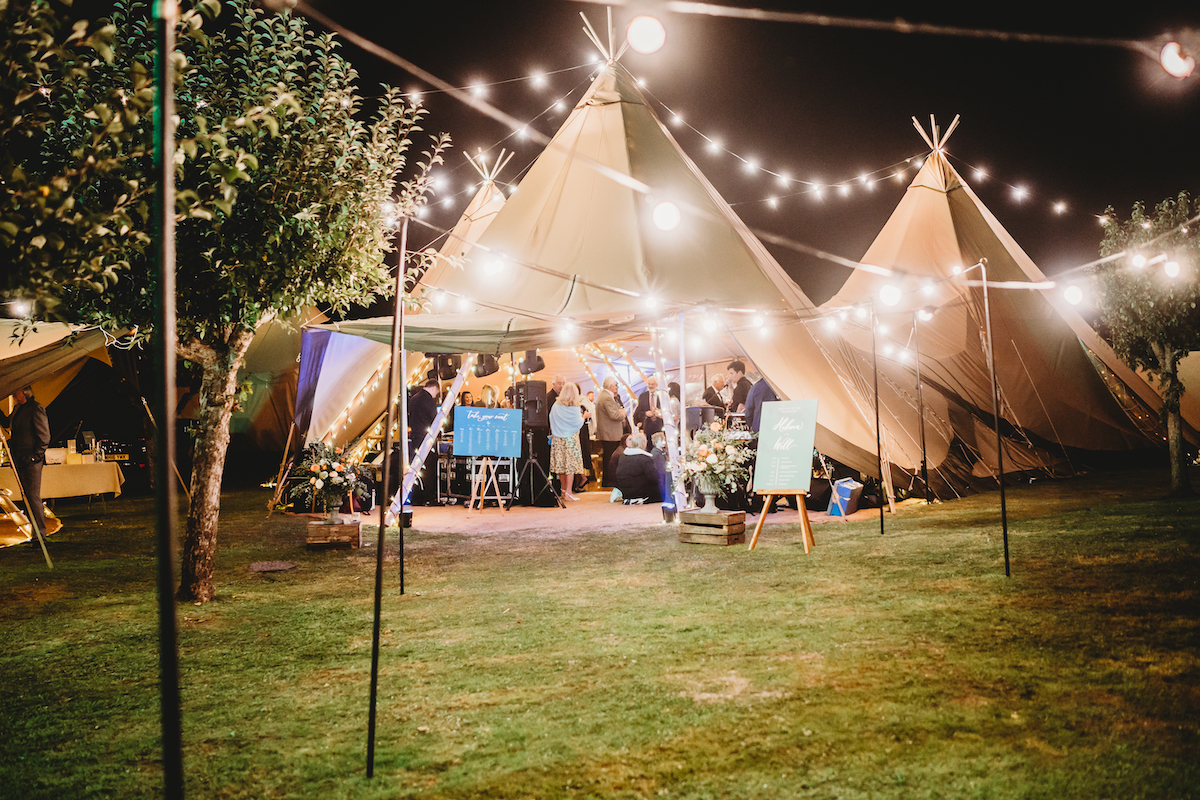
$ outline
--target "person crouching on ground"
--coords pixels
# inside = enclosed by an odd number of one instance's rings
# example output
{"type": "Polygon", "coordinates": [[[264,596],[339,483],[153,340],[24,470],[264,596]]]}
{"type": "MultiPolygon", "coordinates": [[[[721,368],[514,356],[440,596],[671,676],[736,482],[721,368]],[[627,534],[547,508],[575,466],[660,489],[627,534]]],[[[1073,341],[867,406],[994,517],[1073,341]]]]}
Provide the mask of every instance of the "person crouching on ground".
{"type": "Polygon", "coordinates": [[[559,474],[561,492],[567,500],[579,500],[571,491],[575,476],[584,473],[584,467],[579,436],[579,431],[585,421],[576,384],[566,382],[550,410],[549,418],[551,430],[551,447],[550,458],[551,472],[559,474]]]}
{"type": "Polygon", "coordinates": [[[616,483],[626,503],[632,502],[661,502],[661,493],[658,476],[653,457],[646,449],[647,442],[644,433],[636,432],[629,436],[629,444],[617,466],[616,483]]]}

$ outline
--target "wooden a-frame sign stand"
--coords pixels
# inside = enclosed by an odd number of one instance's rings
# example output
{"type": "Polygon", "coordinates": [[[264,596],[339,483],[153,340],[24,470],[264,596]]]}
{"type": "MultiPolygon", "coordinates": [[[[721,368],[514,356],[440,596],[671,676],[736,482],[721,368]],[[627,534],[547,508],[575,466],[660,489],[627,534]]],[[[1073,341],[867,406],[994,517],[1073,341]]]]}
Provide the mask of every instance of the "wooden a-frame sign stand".
{"type": "Polygon", "coordinates": [[[803,534],[804,546],[806,554],[810,553],[815,544],[811,523],[807,515],[807,510],[804,498],[808,492],[800,491],[789,491],[773,490],[769,492],[759,492],[763,497],[763,506],[750,543],[747,549],[754,550],[770,508],[776,497],[794,497],[799,511],[803,534]]]}
{"type": "Polygon", "coordinates": [[[508,512],[504,500],[501,496],[498,485],[496,466],[491,457],[483,457],[481,468],[477,474],[473,473],[471,495],[467,505],[467,513],[471,512],[477,499],[479,503],[479,510],[483,511],[485,499],[495,499],[503,514],[508,512]],[[494,494],[491,498],[487,496],[487,486],[490,481],[494,494]]]}

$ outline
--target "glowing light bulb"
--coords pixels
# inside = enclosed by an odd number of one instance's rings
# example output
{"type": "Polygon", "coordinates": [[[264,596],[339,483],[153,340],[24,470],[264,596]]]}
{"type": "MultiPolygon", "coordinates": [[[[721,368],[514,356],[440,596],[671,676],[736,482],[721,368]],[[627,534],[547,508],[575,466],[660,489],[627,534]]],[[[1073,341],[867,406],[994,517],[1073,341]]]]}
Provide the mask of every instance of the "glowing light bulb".
{"type": "Polygon", "coordinates": [[[654,53],[664,46],[666,38],[666,33],[662,24],[657,18],[647,15],[640,15],[632,19],[626,31],[627,41],[632,49],[639,53],[646,54],[654,53]]]}
{"type": "Polygon", "coordinates": [[[768,205],[773,209],[778,207],[778,203],[776,197],[769,197],[767,200],[768,205]]]}
{"type": "Polygon", "coordinates": [[[777,179],[780,186],[786,188],[790,185],[790,177],[787,172],[783,172],[778,175],[777,179]]]}
{"type": "Polygon", "coordinates": [[[987,176],[986,170],[976,168],[973,173],[973,176],[976,181],[982,182],[987,176]]]}
{"type": "Polygon", "coordinates": [[[1195,66],[1195,59],[1184,52],[1178,42],[1168,42],[1160,52],[1160,64],[1166,72],[1176,78],[1183,79],[1191,75],[1195,66]]]}
{"type": "Polygon", "coordinates": [[[648,309],[655,309],[658,305],[658,301],[656,297],[652,295],[648,295],[644,301],[645,304],[648,309]]]}
{"type": "Polygon", "coordinates": [[[917,315],[918,320],[923,321],[931,321],[934,315],[932,311],[926,308],[921,308],[923,309],[918,310],[917,315]]]}
{"type": "Polygon", "coordinates": [[[745,159],[744,167],[746,172],[751,174],[755,173],[758,169],[758,163],[756,159],[752,158],[745,159]]]}
{"type": "Polygon", "coordinates": [[[866,308],[862,306],[855,307],[855,314],[856,318],[861,319],[865,318],[867,316],[867,312],[866,308]]]}
{"type": "Polygon", "coordinates": [[[832,333],[838,328],[838,323],[836,317],[828,317],[823,320],[822,325],[826,331],[832,333]]]}
{"type": "Polygon", "coordinates": [[[1027,188],[1018,186],[1013,188],[1013,196],[1017,201],[1021,201],[1025,199],[1027,195],[1027,188]]]}
{"type": "Polygon", "coordinates": [[[880,299],[885,305],[894,306],[900,302],[902,295],[900,288],[892,284],[886,284],[880,288],[880,299]]]}
{"type": "Polygon", "coordinates": [[[711,332],[717,328],[717,320],[712,316],[706,316],[703,321],[703,326],[704,330],[711,332]]]}
{"type": "Polygon", "coordinates": [[[924,296],[931,297],[934,295],[936,287],[932,281],[927,280],[922,284],[921,291],[924,296]]]}
{"type": "Polygon", "coordinates": [[[764,318],[760,315],[755,315],[752,320],[752,325],[756,327],[763,327],[764,323],[764,318]]]}
{"type": "Polygon", "coordinates": [[[1069,285],[1064,291],[1064,299],[1072,305],[1079,305],[1083,299],[1083,290],[1077,285],[1069,285]]]}
{"type": "Polygon", "coordinates": [[[1134,255],[1131,259],[1131,264],[1136,268],[1142,268],[1147,264],[1145,256],[1139,253],[1134,255]]]}
{"type": "Polygon", "coordinates": [[[1062,214],[1066,212],[1067,207],[1066,203],[1062,201],[1058,201],[1053,204],[1053,210],[1058,214],[1062,214]]]}
{"type": "Polygon", "coordinates": [[[677,127],[683,124],[684,120],[678,113],[672,115],[671,121],[672,125],[677,127]]]}
{"type": "Polygon", "coordinates": [[[1164,271],[1167,276],[1173,278],[1177,277],[1180,273],[1180,265],[1175,261],[1169,261],[1164,264],[1164,271]]]}
{"type": "Polygon", "coordinates": [[[653,221],[656,227],[663,231],[670,231],[675,229],[680,224],[682,217],[680,210],[675,204],[669,201],[663,201],[656,205],[653,210],[652,215],[653,221]]]}
{"type": "Polygon", "coordinates": [[[951,270],[952,275],[957,276],[962,273],[962,268],[958,265],[954,265],[951,270]]]}
{"type": "Polygon", "coordinates": [[[504,271],[505,267],[505,263],[501,258],[496,258],[485,261],[484,270],[487,275],[492,276],[496,275],[504,271]]]}
{"type": "Polygon", "coordinates": [[[566,107],[564,102],[558,100],[554,105],[554,111],[560,112],[564,111],[566,107]]]}
{"type": "Polygon", "coordinates": [[[531,81],[534,86],[540,88],[546,86],[546,76],[540,72],[536,72],[531,75],[531,81]]]}
{"type": "Polygon", "coordinates": [[[708,149],[710,153],[715,154],[719,154],[722,149],[721,140],[714,138],[709,140],[708,149]]]}

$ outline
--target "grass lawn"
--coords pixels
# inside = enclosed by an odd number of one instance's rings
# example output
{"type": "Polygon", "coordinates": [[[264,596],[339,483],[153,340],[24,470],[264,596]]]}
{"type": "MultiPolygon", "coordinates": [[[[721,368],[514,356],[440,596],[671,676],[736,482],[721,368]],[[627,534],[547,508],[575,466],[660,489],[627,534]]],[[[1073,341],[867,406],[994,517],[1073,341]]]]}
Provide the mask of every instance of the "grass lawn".
{"type": "MultiPolygon", "coordinates": [[[[305,519],[265,515],[266,491],[231,492],[223,499],[217,602],[179,607],[186,778],[192,798],[606,797],[767,798],[1200,798],[1200,501],[1160,501],[1165,475],[1108,474],[1014,488],[1008,493],[1013,576],[1004,578],[996,494],[900,511],[880,537],[877,519],[816,526],[817,549],[805,556],[798,526],[768,525],[756,550],[678,544],[671,528],[651,525],[603,535],[570,529],[469,537],[419,532],[407,536],[406,595],[399,594],[395,537],[387,550],[376,775],[365,779],[365,751],[375,550],[307,552],[303,545],[305,519]],[[265,576],[247,568],[261,560],[294,560],[299,568],[265,576]]],[[[26,545],[0,551],[0,729],[4,738],[0,798],[154,797],[161,791],[151,499],[122,497],[107,507],[59,504],[66,528],[53,539],[54,571],[26,545]]]]}

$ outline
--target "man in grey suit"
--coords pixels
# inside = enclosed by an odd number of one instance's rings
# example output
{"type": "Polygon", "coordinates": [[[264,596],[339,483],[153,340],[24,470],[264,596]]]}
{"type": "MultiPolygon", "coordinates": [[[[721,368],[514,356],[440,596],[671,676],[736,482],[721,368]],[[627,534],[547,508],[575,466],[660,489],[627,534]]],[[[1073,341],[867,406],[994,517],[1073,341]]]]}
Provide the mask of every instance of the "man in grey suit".
{"type": "Polygon", "coordinates": [[[601,443],[602,453],[602,487],[612,488],[615,477],[609,470],[609,460],[623,439],[624,430],[625,410],[617,395],[617,382],[615,377],[609,376],[603,381],[602,390],[596,400],[596,438],[601,443]]]}

